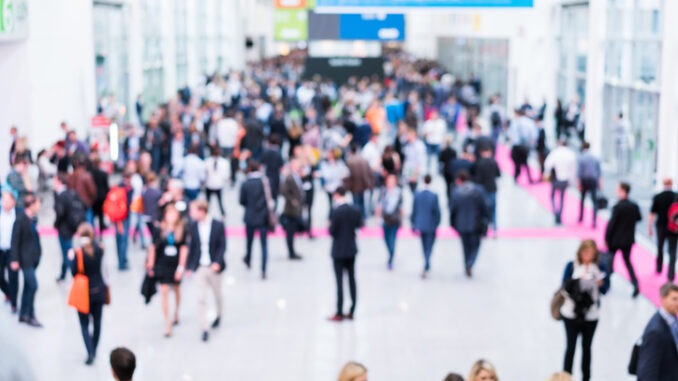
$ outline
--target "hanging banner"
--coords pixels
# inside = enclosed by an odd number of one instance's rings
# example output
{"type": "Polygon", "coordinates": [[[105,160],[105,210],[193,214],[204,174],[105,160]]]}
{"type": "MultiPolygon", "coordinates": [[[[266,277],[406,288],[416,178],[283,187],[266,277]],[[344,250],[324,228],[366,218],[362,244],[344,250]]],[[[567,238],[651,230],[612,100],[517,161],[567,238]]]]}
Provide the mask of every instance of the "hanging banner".
{"type": "Polygon", "coordinates": [[[364,40],[387,41],[405,41],[405,16],[402,14],[341,14],[339,21],[339,36],[341,40],[364,40]]]}
{"type": "Polygon", "coordinates": [[[351,12],[355,9],[365,11],[365,8],[385,8],[404,7],[408,8],[417,7],[533,7],[533,0],[316,0],[316,11],[325,13],[338,12],[351,12]]]}
{"type": "Polygon", "coordinates": [[[25,0],[0,0],[0,41],[14,41],[26,39],[28,34],[28,10],[25,0]]]}
{"type": "Polygon", "coordinates": [[[300,41],[304,41],[308,39],[308,11],[305,9],[275,9],[274,32],[274,39],[277,41],[286,41],[291,42],[300,41]]]}

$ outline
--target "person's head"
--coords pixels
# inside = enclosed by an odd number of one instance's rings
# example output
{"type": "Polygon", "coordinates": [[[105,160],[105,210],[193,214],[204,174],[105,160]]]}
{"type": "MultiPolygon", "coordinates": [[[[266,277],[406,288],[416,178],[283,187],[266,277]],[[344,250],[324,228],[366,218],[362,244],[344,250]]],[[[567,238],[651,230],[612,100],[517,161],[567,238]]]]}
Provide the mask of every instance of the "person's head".
{"type": "Polygon", "coordinates": [[[64,173],[58,173],[53,179],[52,184],[52,188],[56,193],[61,192],[66,189],[67,179],[66,174],[64,173]]]}
{"type": "Polygon", "coordinates": [[[2,191],[2,196],[1,200],[2,204],[2,209],[6,211],[10,211],[10,210],[15,208],[16,204],[16,198],[13,192],[10,190],[6,189],[2,191]]]}
{"type": "Polygon", "coordinates": [[[483,158],[491,158],[493,157],[493,153],[492,149],[488,148],[485,148],[481,150],[480,155],[483,158]]]}
{"type": "Polygon", "coordinates": [[[353,142],[350,146],[350,153],[353,155],[357,154],[359,148],[358,144],[354,143],[353,142]]]}
{"type": "Polygon", "coordinates": [[[468,376],[467,381],[499,381],[496,371],[494,367],[489,361],[481,359],[474,363],[468,376]]]}
{"type": "Polygon", "coordinates": [[[367,381],[367,371],[366,367],[359,363],[355,362],[349,362],[345,364],[340,373],[337,381],[367,381]]]}
{"type": "Polygon", "coordinates": [[[547,380],[550,381],[573,381],[573,379],[571,375],[567,372],[559,372],[554,374],[547,380]]]}
{"type": "Polygon", "coordinates": [[[207,201],[203,200],[198,200],[191,202],[189,213],[191,218],[195,221],[203,222],[208,213],[208,205],[207,201]]]}
{"type": "Polygon", "coordinates": [[[167,187],[168,193],[170,193],[171,194],[174,201],[178,201],[182,199],[183,198],[184,188],[183,182],[179,179],[170,179],[168,182],[167,187]]]}
{"type": "Polygon", "coordinates": [[[673,187],[673,183],[672,179],[667,177],[663,179],[663,186],[665,190],[671,190],[673,187]]]}
{"type": "Polygon", "coordinates": [[[464,381],[463,377],[460,375],[456,373],[449,373],[445,378],[443,381],[464,381]]]}
{"type": "Polygon", "coordinates": [[[251,159],[249,159],[247,165],[247,173],[252,173],[257,172],[259,171],[261,166],[259,162],[257,160],[251,159]]]}
{"type": "Polygon", "coordinates": [[[388,174],[385,180],[385,182],[386,188],[390,190],[396,188],[396,187],[398,184],[398,179],[396,175],[391,173],[392,174],[388,174]]]}
{"type": "Polygon", "coordinates": [[[132,172],[127,169],[123,172],[122,177],[122,183],[126,186],[131,186],[131,181],[133,174],[133,172],[132,172]]]}
{"type": "Polygon", "coordinates": [[[159,185],[157,173],[151,171],[147,173],[145,177],[146,182],[149,186],[156,187],[159,185]]]}
{"type": "Polygon", "coordinates": [[[210,148],[210,152],[211,156],[217,158],[221,156],[221,151],[219,147],[215,145],[210,148]]]}
{"type": "Polygon", "coordinates": [[[280,135],[276,133],[272,133],[269,137],[269,144],[273,146],[280,146],[281,144],[281,139],[280,135]]]}
{"type": "Polygon", "coordinates": [[[456,184],[460,185],[465,183],[469,181],[470,179],[470,174],[468,171],[464,170],[459,170],[456,175],[455,180],[456,184]]]}
{"type": "Polygon", "coordinates": [[[432,181],[432,177],[428,174],[427,173],[424,177],[424,183],[426,186],[430,185],[432,181]]]}
{"type": "Polygon", "coordinates": [[[20,156],[16,158],[16,160],[13,167],[16,172],[20,174],[25,174],[28,168],[28,161],[26,157],[20,156]]]}
{"type": "Polygon", "coordinates": [[[667,312],[674,316],[678,315],[678,285],[671,282],[665,284],[660,288],[661,304],[662,308],[667,312]]]}
{"type": "Polygon", "coordinates": [[[417,133],[416,129],[412,128],[409,128],[407,134],[408,143],[409,142],[411,143],[417,140],[417,133]]]}
{"type": "Polygon", "coordinates": [[[71,130],[67,133],[68,141],[72,142],[76,142],[77,140],[77,136],[75,131],[73,130],[71,130]]]}
{"type": "Polygon", "coordinates": [[[586,141],[585,140],[582,144],[581,151],[584,152],[588,151],[590,148],[590,143],[586,141]]]}
{"type": "Polygon", "coordinates": [[[11,127],[9,132],[12,137],[16,137],[18,133],[18,130],[16,126],[13,126],[11,127]]]}
{"type": "Polygon", "coordinates": [[[133,376],[136,366],[136,359],[134,353],[126,348],[115,348],[110,355],[110,362],[113,375],[116,381],[132,381],[133,376]]]}
{"type": "Polygon", "coordinates": [[[559,138],[558,141],[558,146],[565,147],[567,146],[567,140],[564,138],[559,138]]]}
{"type": "Polygon", "coordinates": [[[626,182],[620,182],[617,188],[617,195],[620,200],[624,200],[628,198],[629,194],[630,194],[631,188],[630,184],[626,182]]]}
{"type": "Polygon", "coordinates": [[[581,243],[577,251],[576,258],[578,264],[585,264],[598,263],[599,252],[596,244],[594,240],[590,239],[584,239],[581,243]]]}
{"type": "Polygon", "coordinates": [[[25,195],[24,200],[24,205],[25,211],[28,216],[32,218],[38,215],[41,207],[41,200],[32,192],[30,192],[25,195]]]}
{"type": "Polygon", "coordinates": [[[177,226],[180,222],[181,216],[174,203],[168,203],[164,208],[163,212],[163,216],[162,220],[164,225],[168,228],[173,228],[177,226]]]}
{"type": "Polygon", "coordinates": [[[79,225],[76,231],[74,236],[75,242],[75,247],[82,247],[87,255],[93,255],[94,235],[94,229],[92,225],[86,222],[79,225]]]}
{"type": "Polygon", "coordinates": [[[431,120],[432,118],[433,120],[438,119],[440,115],[438,110],[434,108],[432,109],[431,110],[429,114],[431,120]]]}
{"type": "Polygon", "coordinates": [[[301,161],[297,158],[291,158],[289,162],[289,170],[291,174],[299,174],[301,169],[301,161]]]}
{"type": "Polygon", "coordinates": [[[346,189],[342,186],[340,186],[334,191],[333,196],[334,200],[338,202],[340,202],[344,200],[346,195],[346,189]]]}

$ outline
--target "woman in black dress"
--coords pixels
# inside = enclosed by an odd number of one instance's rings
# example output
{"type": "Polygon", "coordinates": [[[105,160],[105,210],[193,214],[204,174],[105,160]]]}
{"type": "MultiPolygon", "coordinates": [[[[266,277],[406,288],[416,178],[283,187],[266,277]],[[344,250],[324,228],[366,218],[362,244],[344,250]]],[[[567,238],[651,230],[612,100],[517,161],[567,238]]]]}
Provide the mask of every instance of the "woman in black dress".
{"type": "Polygon", "coordinates": [[[87,355],[86,365],[91,365],[95,358],[101,331],[101,323],[103,307],[106,301],[106,286],[102,274],[102,263],[104,251],[102,247],[94,241],[94,231],[92,226],[88,223],[84,223],[79,226],[75,236],[75,241],[76,245],[74,249],[70,250],[69,255],[71,262],[71,270],[74,276],[79,272],[83,273],[89,280],[89,294],[90,310],[88,314],[78,313],[80,325],[88,356],[87,355]],[[90,323],[90,316],[93,327],[92,334],[89,329],[90,323]],[[80,270],[78,264],[82,260],[82,267],[80,270]]]}
{"type": "Polygon", "coordinates": [[[166,326],[165,337],[171,337],[172,325],[178,325],[179,321],[178,314],[180,303],[180,282],[184,272],[188,251],[185,241],[185,228],[180,213],[174,204],[167,204],[164,209],[163,217],[158,230],[149,249],[147,268],[150,276],[154,277],[159,284],[162,302],[162,309],[166,326]],[[169,293],[170,287],[174,290],[176,303],[174,319],[170,322],[169,313],[169,293]]]}

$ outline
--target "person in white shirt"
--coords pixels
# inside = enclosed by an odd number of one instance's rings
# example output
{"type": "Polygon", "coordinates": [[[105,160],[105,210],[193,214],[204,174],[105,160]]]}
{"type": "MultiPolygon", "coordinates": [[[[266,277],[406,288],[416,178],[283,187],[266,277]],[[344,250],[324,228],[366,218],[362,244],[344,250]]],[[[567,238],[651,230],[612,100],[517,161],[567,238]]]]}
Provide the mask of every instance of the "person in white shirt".
{"type": "MultiPolygon", "coordinates": [[[[428,157],[427,158],[427,165],[430,174],[431,170],[430,165],[431,159],[435,167],[437,164],[441,146],[444,142],[447,129],[447,125],[444,119],[440,118],[438,110],[434,109],[430,112],[430,119],[423,123],[423,132],[427,150],[428,157]]],[[[438,172],[436,167],[434,172],[438,172]]]]}
{"type": "Polygon", "coordinates": [[[337,154],[335,150],[331,150],[327,152],[327,160],[321,163],[319,172],[323,183],[323,187],[328,196],[329,202],[329,213],[331,214],[333,207],[333,195],[337,188],[343,185],[344,181],[349,175],[349,170],[343,161],[337,160],[337,154]]]}
{"type": "Polygon", "coordinates": [[[565,140],[560,140],[557,147],[547,156],[544,166],[546,174],[550,177],[552,185],[551,198],[552,207],[555,219],[555,224],[562,224],[562,213],[564,206],[564,198],[566,190],[571,183],[575,183],[577,179],[577,156],[574,151],[569,148],[565,140]],[[555,200],[556,192],[560,192],[559,203],[557,206],[555,200]]]}
{"type": "Polygon", "coordinates": [[[184,184],[186,197],[191,201],[195,200],[199,194],[206,175],[205,170],[205,164],[203,160],[198,157],[196,148],[190,148],[187,155],[184,160],[182,179],[184,184]]]}
{"type": "Polygon", "coordinates": [[[407,136],[407,143],[403,150],[404,157],[403,168],[403,176],[408,182],[412,193],[414,193],[420,180],[423,179],[425,172],[427,155],[425,144],[418,138],[416,130],[410,129],[407,136]]]}
{"type": "Polygon", "coordinates": [[[180,129],[175,132],[173,138],[171,142],[170,151],[170,167],[171,165],[170,173],[172,178],[179,178],[183,172],[183,168],[185,152],[185,148],[186,142],[185,142],[183,130],[180,129]]]}
{"type": "Polygon", "coordinates": [[[221,214],[222,218],[225,217],[225,212],[222,200],[222,192],[230,176],[230,166],[227,160],[220,156],[220,149],[216,147],[212,148],[211,156],[205,161],[206,177],[205,183],[206,193],[206,198],[209,206],[212,196],[216,196],[221,214]]]}

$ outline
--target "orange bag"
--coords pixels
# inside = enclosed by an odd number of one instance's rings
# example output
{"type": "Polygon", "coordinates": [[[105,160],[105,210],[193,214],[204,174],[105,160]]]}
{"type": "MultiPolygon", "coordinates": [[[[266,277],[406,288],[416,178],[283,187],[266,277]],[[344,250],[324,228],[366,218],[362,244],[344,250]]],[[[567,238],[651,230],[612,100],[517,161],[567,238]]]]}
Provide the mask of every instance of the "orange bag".
{"type": "Polygon", "coordinates": [[[89,279],[84,273],[84,265],[83,252],[81,248],[75,250],[77,263],[77,272],[74,276],[73,282],[69,294],[68,301],[68,305],[74,307],[79,313],[88,314],[90,310],[89,285],[89,279]]]}
{"type": "Polygon", "coordinates": [[[130,207],[130,211],[134,213],[143,213],[143,202],[141,196],[138,196],[133,199],[131,204],[130,207]]]}

